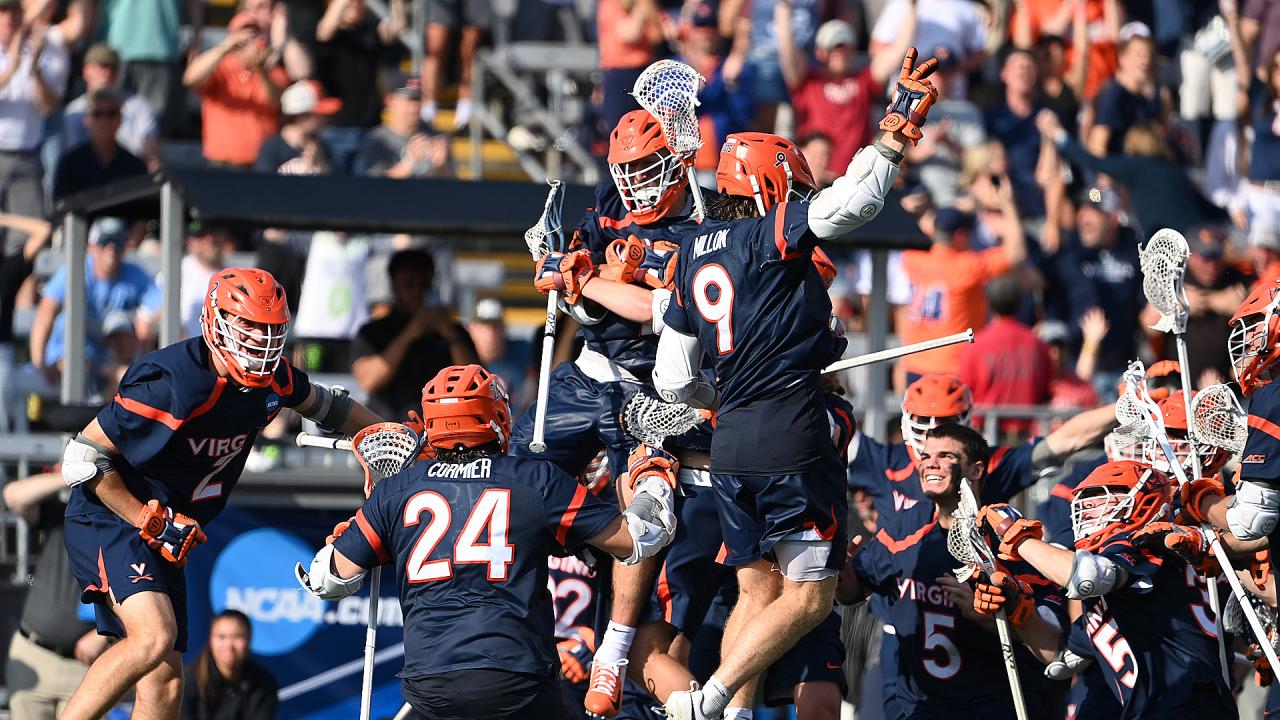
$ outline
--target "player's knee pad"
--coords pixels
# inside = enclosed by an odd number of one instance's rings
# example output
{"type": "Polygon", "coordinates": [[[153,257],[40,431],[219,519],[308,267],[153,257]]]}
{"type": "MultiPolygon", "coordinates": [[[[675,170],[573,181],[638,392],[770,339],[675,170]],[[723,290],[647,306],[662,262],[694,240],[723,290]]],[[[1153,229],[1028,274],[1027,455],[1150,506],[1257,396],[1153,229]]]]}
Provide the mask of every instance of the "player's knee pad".
{"type": "Polygon", "coordinates": [[[352,595],[361,588],[366,573],[361,573],[349,579],[340,578],[332,569],[333,544],[329,544],[321,548],[316,554],[311,562],[309,571],[304,571],[300,562],[295,567],[295,576],[304,589],[323,600],[338,600],[352,595]]]}
{"type": "Polygon", "coordinates": [[[809,204],[808,219],[810,228],[821,240],[840,237],[870,221],[882,210],[886,196],[901,168],[875,147],[864,147],[854,157],[843,176],[837,178],[833,184],[816,195],[809,204]]]}
{"type": "Polygon", "coordinates": [[[1081,599],[1106,595],[1120,585],[1123,580],[1121,569],[1110,559],[1079,549],[1074,556],[1070,578],[1067,584],[1067,597],[1071,599],[1081,599]]]}
{"type": "Polygon", "coordinates": [[[836,577],[836,570],[827,566],[832,550],[831,541],[790,539],[784,538],[775,543],[774,552],[779,570],[784,577],[795,582],[814,582],[836,577]]]}
{"type": "Polygon", "coordinates": [[[83,434],[79,434],[66,445],[61,463],[61,473],[65,484],[74,487],[89,481],[114,469],[109,452],[106,448],[86,438],[83,434]]]}
{"type": "Polygon", "coordinates": [[[1280,490],[1262,484],[1255,480],[1240,480],[1226,512],[1228,528],[1235,536],[1242,540],[1254,540],[1269,535],[1275,528],[1280,515],[1280,490]]]}

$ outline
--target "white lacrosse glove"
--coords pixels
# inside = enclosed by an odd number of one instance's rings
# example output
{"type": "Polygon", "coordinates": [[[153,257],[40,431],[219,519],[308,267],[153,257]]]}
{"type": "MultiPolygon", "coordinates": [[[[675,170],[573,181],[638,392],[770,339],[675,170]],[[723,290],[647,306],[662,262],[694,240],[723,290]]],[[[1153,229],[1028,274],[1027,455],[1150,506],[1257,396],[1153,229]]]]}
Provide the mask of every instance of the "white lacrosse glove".
{"type": "Polygon", "coordinates": [[[1241,480],[1238,484],[1236,492],[1231,498],[1226,514],[1228,529],[1240,540],[1255,540],[1269,535],[1275,528],[1280,515],[1280,491],[1249,480],[1241,480]]]}
{"type": "Polygon", "coordinates": [[[633,553],[622,562],[627,565],[632,565],[645,558],[654,556],[671,542],[674,537],[676,526],[676,517],[674,511],[674,490],[678,465],[673,457],[656,447],[643,444],[629,457],[628,477],[634,488],[634,495],[623,516],[634,543],[633,553]]]}

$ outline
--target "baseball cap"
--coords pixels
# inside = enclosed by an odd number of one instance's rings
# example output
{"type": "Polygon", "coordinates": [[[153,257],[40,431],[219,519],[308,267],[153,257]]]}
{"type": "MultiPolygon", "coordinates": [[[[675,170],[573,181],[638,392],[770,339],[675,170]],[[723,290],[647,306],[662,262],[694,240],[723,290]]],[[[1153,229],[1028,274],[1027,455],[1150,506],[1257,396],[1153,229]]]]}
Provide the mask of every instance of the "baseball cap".
{"type": "Polygon", "coordinates": [[[398,87],[393,90],[391,94],[414,100],[421,100],[421,87],[420,78],[416,76],[408,76],[402,81],[398,87]]]}
{"type": "Polygon", "coordinates": [[[855,41],[853,29],[851,25],[843,20],[833,19],[822,24],[818,29],[815,40],[815,44],[818,49],[829,50],[841,45],[853,46],[855,41]]]}
{"type": "Polygon", "coordinates": [[[112,244],[123,246],[127,241],[129,234],[129,227],[122,219],[111,217],[105,217],[95,221],[90,230],[88,239],[90,244],[102,246],[112,244]]]}
{"type": "Polygon", "coordinates": [[[1115,212],[1119,206],[1119,199],[1116,193],[1110,188],[1099,186],[1092,186],[1082,190],[1077,196],[1077,204],[1083,206],[1087,205],[1106,213],[1115,212]]]}
{"type": "Polygon", "coordinates": [[[503,306],[501,302],[495,298],[484,298],[477,302],[476,309],[476,321],[484,323],[501,323],[503,319],[503,306]]]}
{"type": "Polygon", "coordinates": [[[975,226],[976,221],[974,215],[957,209],[953,207],[946,207],[938,210],[935,216],[934,223],[935,231],[949,235],[962,230],[972,230],[975,226]]]}
{"type": "Polygon", "coordinates": [[[331,97],[326,97],[320,84],[313,80],[302,80],[291,85],[281,94],[281,114],[288,116],[301,115],[311,113],[322,115],[331,115],[339,111],[342,106],[342,100],[331,97]]]}
{"type": "Polygon", "coordinates": [[[133,319],[130,313],[122,310],[112,310],[107,313],[102,322],[101,330],[104,337],[112,335],[119,332],[123,332],[132,334],[135,330],[133,319]]]}
{"type": "Polygon", "coordinates": [[[1215,260],[1223,257],[1225,237],[1222,228],[1218,226],[1203,225],[1192,229],[1186,234],[1189,248],[1193,254],[1207,260],[1215,260]]]}
{"type": "Polygon", "coordinates": [[[95,65],[111,67],[117,67],[120,63],[119,55],[105,42],[99,42],[91,46],[85,53],[84,60],[84,65],[95,65]]]}
{"type": "Polygon", "coordinates": [[[1068,327],[1064,322],[1057,320],[1044,320],[1036,327],[1036,334],[1039,339],[1047,344],[1052,344],[1059,343],[1064,344],[1068,342],[1070,335],[1068,327]]]}
{"type": "Polygon", "coordinates": [[[1152,38],[1151,28],[1144,23],[1139,21],[1131,21],[1121,27],[1119,33],[1120,40],[1122,44],[1136,37],[1147,38],[1152,38]]]}

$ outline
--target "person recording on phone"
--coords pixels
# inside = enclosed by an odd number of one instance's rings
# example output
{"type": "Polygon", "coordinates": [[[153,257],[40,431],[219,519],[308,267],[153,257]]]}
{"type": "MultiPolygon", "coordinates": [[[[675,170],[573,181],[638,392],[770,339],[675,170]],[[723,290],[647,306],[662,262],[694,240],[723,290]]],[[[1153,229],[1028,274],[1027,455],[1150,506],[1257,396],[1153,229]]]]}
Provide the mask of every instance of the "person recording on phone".
{"type": "Polygon", "coordinates": [[[435,269],[433,257],[425,251],[410,249],[397,252],[390,259],[388,269],[394,305],[390,313],[361,327],[352,343],[351,355],[354,359],[351,370],[357,382],[368,395],[368,405],[384,418],[404,418],[411,409],[418,408],[422,388],[440,369],[452,365],[465,365],[479,362],[474,345],[466,329],[453,317],[451,308],[429,305],[427,298],[433,283],[435,269]]]}

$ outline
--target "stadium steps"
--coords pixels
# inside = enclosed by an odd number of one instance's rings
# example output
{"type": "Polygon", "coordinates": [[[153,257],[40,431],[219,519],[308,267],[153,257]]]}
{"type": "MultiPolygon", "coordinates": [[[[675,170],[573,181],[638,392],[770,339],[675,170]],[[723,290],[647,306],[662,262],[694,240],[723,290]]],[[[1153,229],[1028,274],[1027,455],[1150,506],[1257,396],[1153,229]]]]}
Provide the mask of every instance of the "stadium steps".
{"type": "Polygon", "coordinates": [[[539,326],[545,321],[546,299],[533,288],[532,277],[533,264],[528,252],[504,252],[476,253],[458,252],[457,260],[473,260],[500,261],[503,266],[503,281],[497,287],[479,292],[480,297],[492,297],[501,301],[504,307],[504,320],[508,326],[539,326]]]}
{"type": "MultiPolygon", "coordinates": [[[[530,179],[519,164],[514,151],[506,142],[485,137],[481,145],[481,150],[483,173],[480,179],[489,180],[518,181],[524,182],[530,179]]],[[[451,153],[459,179],[472,179],[470,163],[471,155],[471,144],[466,127],[454,132],[455,109],[450,108],[441,108],[433,120],[432,125],[435,130],[452,136],[451,153]]]]}

